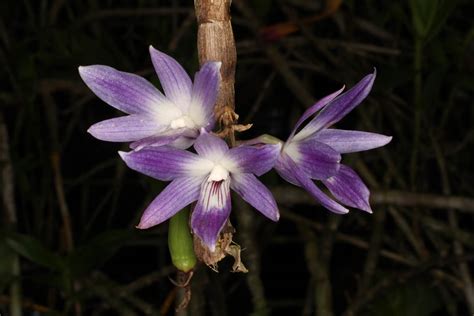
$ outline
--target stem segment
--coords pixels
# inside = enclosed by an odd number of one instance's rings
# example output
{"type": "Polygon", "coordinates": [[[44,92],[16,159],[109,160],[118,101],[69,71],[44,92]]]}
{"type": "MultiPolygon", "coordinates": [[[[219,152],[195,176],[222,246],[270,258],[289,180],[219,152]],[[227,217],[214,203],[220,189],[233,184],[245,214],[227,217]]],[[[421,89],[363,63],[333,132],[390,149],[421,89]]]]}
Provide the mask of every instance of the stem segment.
{"type": "Polygon", "coordinates": [[[235,92],[234,88],[236,63],[237,59],[236,50],[230,17],[230,8],[231,0],[195,0],[195,9],[198,25],[197,44],[200,64],[201,66],[208,61],[218,61],[222,62],[221,70],[221,81],[215,108],[216,117],[224,131],[228,131],[226,135],[232,146],[235,142],[235,139],[232,127],[238,117],[234,114],[235,104],[235,92]]]}

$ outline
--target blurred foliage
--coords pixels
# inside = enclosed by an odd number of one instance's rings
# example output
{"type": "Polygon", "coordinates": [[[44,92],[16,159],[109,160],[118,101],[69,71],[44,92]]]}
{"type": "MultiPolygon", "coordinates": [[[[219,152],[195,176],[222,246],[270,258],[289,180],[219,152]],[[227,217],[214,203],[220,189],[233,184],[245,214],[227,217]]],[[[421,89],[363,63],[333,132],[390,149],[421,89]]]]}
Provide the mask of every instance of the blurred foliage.
{"type": "MultiPolygon", "coordinates": [[[[193,3],[189,1],[132,0],[124,1],[5,0],[0,2],[0,108],[6,127],[14,178],[2,177],[3,204],[7,204],[6,182],[13,184],[17,223],[5,220],[0,233],[0,313],[5,316],[12,298],[9,285],[21,283],[24,315],[72,314],[95,315],[171,315],[174,311],[170,304],[177,292],[165,277],[172,272],[167,247],[167,223],[145,232],[133,228],[145,206],[166,185],[127,170],[115,152],[127,149],[125,145],[101,142],[85,133],[91,124],[120,114],[99,100],[82,84],[77,71],[78,65],[105,64],[124,71],[140,73],[159,86],[147,53],[150,44],[174,56],[192,74],[198,67],[193,3]],[[21,275],[13,270],[15,254],[20,256],[21,275]],[[67,221],[71,222],[72,245],[68,244],[67,221]]],[[[303,21],[322,12],[332,1],[268,0],[247,3],[262,27],[284,22],[296,24],[298,30],[273,42],[264,42],[249,27],[249,18],[234,6],[232,14],[238,53],[236,109],[243,121],[253,121],[254,127],[243,138],[268,132],[284,139],[307,104],[296,94],[276,63],[266,54],[266,47],[274,47],[314,100],[345,85],[351,86],[376,66],[378,75],[372,95],[339,125],[343,128],[373,131],[394,136],[393,142],[383,149],[343,157],[349,165],[355,166],[374,192],[390,190],[474,197],[473,174],[474,26],[472,22],[474,3],[468,0],[344,1],[337,11],[324,19],[303,21]]],[[[356,211],[338,219],[321,208],[303,203],[282,205],[282,218],[276,226],[254,213],[254,244],[240,245],[249,252],[261,258],[261,281],[266,293],[263,312],[275,315],[314,315],[318,309],[313,294],[323,291],[311,270],[320,268],[311,259],[311,246],[326,254],[333,310],[324,315],[467,315],[472,307],[466,298],[473,253],[472,212],[416,206],[375,205],[373,217],[356,211]],[[310,224],[316,239],[310,241],[300,229],[310,224]],[[337,234],[326,227],[336,223],[337,234]]],[[[248,315],[256,304],[252,284],[260,276],[229,273],[231,262],[224,261],[218,275],[203,266],[195,272],[190,315],[248,315]]],[[[284,184],[272,173],[263,178],[274,187],[284,184]]],[[[249,233],[236,222],[237,235],[249,233]]],[[[5,168],[9,161],[1,161],[0,168],[5,168]]]]}

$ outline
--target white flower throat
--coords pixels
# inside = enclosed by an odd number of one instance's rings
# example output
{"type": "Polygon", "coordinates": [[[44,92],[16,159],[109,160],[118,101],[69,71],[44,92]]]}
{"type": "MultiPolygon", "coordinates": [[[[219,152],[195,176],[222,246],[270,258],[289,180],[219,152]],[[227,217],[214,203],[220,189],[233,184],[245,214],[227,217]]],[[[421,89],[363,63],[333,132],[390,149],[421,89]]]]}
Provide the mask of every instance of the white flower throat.
{"type": "Polygon", "coordinates": [[[211,171],[209,176],[207,180],[209,182],[213,181],[217,182],[219,181],[226,180],[229,176],[229,171],[225,168],[218,164],[216,164],[211,171]]]}
{"type": "Polygon", "coordinates": [[[192,119],[188,116],[186,115],[184,115],[175,119],[170,122],[170,126],[172,129],[187,128],[192,128],[196,127],[196,125],[192,119]]]}

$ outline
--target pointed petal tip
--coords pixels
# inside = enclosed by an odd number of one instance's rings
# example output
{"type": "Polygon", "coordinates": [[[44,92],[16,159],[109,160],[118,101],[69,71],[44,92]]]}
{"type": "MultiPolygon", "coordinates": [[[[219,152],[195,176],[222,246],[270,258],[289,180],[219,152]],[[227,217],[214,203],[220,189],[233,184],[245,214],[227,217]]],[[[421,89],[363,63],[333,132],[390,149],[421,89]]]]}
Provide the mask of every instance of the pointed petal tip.
{"type": "Polygon", "coordinates": [[[280,214],[278,210],[277,212],[273,218],[269,218],[273,221],[276,222],[278,222],[280,218],[280,214]]]}
{"type": "Polygon", "coordinates": [[[196,231],[193,231],[193,234],[198,237],[198,239],[201,243],[204,246],[211,252],[215,252],[216,249],[217,239],[216,237],[214,240],[207,240],[196,231]]]}
{"type": "Polygon", "coordinates": [[[141,218],[139,223],[135,226],[138,229],[147,229],[160,224],[166,220],[164,220],[158,222],[151,220],[150,221],[150,217],[145,218],[144,213],[141,218]]]}
{"type": "Polygon", "coordinates": [[[143,230],[146,229],[150,228],[152,226],[149,226],[141,222],[139,224],[135,226],[135,228],[143,230]]]}
{"type": "Polygon", "coordinates": [[[82,78],[85,75],[91,74],[91,72],[99,67],[104,66],[102,65],[81,65],[77,67],[79,68],[78,69],[79,73],[81,76],[82,78]]]}
{"type": "Polygon", "coordinates": [[[82,78],[84,82],[85,80],[85,78],[83,78],[87,75],[88,69],[91,67],[89,66],[79,66],[78,69],[79,74],[81,78],[82,78]]]}
{"type": "Polygon", "coordinates": [[[370,213],[368,214],[373,214],[373,211],[370,204],[369,199],[370,194],[369,194],[366,199],[364,204],[365,204],[363,208],[359,208],[365,212],[370,213]]]}
{"type": "Polygon", "coordinates": [[[209,65],[207,66],[212,66],[216,71],[220,70],[221,66],[222,66],[222,62],[220,61],[207,61],[203,66],[202,64],[201,70],[204,66],[209,65]]]}
{"type": "Polygon", "coordinates": [[[339,215],[345,215],[349,213],[349,209],[348,209],[344,207],[337,213],[336,212],[332,212],[339,215]]]}
{"type": "Polygon", "coordinates": [[[215,252],[216,248],[216,241],[212,242],[212,241],[209,243],[205,243],[203,242],[210,251],[211,252],[215,252]]]}
{"type": "Polygon", "coordinates": [[[87,129],[87,133],[88,133],[95,138],[98,139],[102,140],[97,132],[96,124],[95,124],[91,126],[87,129]]]}
{"type": "Polygon", "coordinates": [[[126,162],[127,157],[128,153],[123,151],[118,151],[119,156],[126,162]]]}
{"type": "Polygon", "coordinates": [[[151,45],[149,45],[149,52],[151,56],[156,55],[154,56],[159,55],[163,54],[162,52],[151,45]]]}

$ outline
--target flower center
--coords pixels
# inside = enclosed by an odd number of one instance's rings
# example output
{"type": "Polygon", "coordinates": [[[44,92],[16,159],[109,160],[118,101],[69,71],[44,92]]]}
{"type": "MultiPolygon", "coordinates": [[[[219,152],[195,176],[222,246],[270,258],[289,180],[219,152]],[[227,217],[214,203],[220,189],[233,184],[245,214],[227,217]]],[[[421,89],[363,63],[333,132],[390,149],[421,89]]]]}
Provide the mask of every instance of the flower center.
{"type": "Polygon", "coordinates": [[[209,176],[207,180],[207,182],[216,181],[220,181],[225,180],[227,179],[229,175],[229,171],[220,165],[215,165],[211,171],[209,176]]]}
{"type": "Polygon", "coordinates": [[[283,151],[295,161],[299,161],[299,159],[301,156],[300,151],[299,153],[297,142],[290,142],[290,143],[285,145],[283,149],[283,151]]]}
{"type": "Polygon", "coordinates": [[[195,123],[193,121],[189,116],[185,115],[171,121],[170,123],[170,127],[173,129],[186,128],[193,128],[195,127],[195,123]]]}

